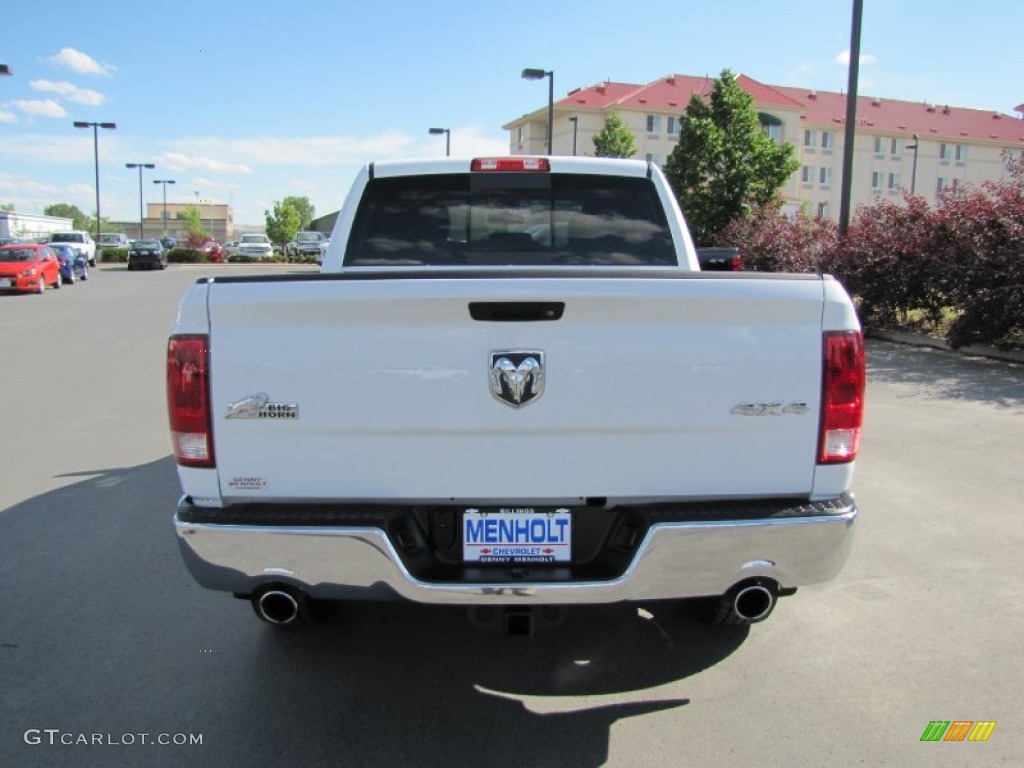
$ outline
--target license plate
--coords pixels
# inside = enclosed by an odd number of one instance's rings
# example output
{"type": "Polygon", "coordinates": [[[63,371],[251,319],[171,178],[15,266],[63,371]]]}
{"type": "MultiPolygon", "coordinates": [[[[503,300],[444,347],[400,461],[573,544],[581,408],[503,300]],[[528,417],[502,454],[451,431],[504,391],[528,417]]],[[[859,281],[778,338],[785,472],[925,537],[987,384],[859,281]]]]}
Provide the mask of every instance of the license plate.
{"type": "Polygon", "coordinates": [[[547,509],[510,507],[487,509],[465,509],[463,516],[463,562],[488,563],[571,563],[572,517],[567,508],[547,509]]]}
{"type": "Polygon", "coordinates": [[[0,279],[0,288],[9,288],[13,286],[12,280],[8,279],[0,279]]]}

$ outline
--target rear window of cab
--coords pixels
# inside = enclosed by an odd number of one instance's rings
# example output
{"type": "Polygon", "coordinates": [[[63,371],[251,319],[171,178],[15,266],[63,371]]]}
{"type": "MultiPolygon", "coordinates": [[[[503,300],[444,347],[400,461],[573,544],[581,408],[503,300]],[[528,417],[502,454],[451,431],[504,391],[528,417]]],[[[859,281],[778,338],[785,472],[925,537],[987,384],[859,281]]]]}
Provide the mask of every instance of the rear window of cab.
{"type": "Polygon", "coordinates": [[[452,265],[509,266],[581,265],[672,266],[677,262],[665,214],[652,181],[645,178],[560,173],[510,172],[441,174],[372,179],[368,183],[358,209],[344,259],[344,267],[452,265]]]}

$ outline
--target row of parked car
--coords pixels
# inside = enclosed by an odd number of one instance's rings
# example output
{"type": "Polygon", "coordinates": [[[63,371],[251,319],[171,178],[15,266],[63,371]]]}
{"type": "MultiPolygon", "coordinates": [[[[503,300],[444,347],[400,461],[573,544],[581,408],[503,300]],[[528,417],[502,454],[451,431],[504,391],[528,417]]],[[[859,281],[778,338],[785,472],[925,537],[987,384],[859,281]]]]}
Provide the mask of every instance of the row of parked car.
{"type": "Polygon", "coordinates": [[[62,243],[23,243],[15,242],[0,246],[0,291],[45,293],[48,287],[59,289],[64,283],[73,284],[79,280],[89,280],[89,262],[87,256],[69,245],[62,243]]]}

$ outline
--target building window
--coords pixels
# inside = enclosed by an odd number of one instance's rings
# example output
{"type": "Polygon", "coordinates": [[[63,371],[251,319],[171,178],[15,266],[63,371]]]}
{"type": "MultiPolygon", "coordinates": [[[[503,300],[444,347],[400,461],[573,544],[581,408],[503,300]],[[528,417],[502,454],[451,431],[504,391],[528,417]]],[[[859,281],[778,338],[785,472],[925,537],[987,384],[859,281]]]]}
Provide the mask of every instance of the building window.
{"type": "Polygon", "coordinates": [[[946,188],[947,182],[945,178],[939,177],[936,184],[936,193],[940,193],[946,188]]]}
{"type": "Polygon", "coordinates": [[[903,140],[894,136],[890,142],[890,155],[895,158],[901,156],[903,152],[903,140]]]}
{"type": "Polygon", "coordinates": [[[881,157],[883,154],[885,141],[884,137],[876,136],[874,139],[874,155],[881,157]]]}
{"type": "Polygon", "coordinates": [[[673,116],[667,117],[667,131],[670,138],[678,138],[681,131],[681,118],[673,116]]]}
{"type": "Polygon", "coordinates": [[[806,149],[814,149],[817,144],[817,132],[810,129],[805,129],[804,134],[804,139],[803,144],[806,149]]]}
{"type": "Polygon", "coordinates": [[[829,204],[826,202],[820,202],[817,206],[817,217],[823,219],[829,217],[829,204]]]}
{"type": "Polygon", "coordinates": [[[834,133],[830,131],[823,131],[821,145],[823,150],[830,151],[834,149],[834,133]]]}
{"type": "Polygon", "coordinates": [[[758,112],[758,120],[761,128],[771,139],[777,143],[781,143],[782,137],[782,121],[774,115],[764,112],[758,112]]]}
{"type": "Polygon", "coordinates": [[[823,185],[830,184],[832,177],[832,167],[821,167],[819,170],[819,183],[823,185]]]}
{"type": "Polygon", "coordinates": [[[945,143],[940,143],[939,154],[939,160],[947,162],[952,158],[952,147],[945,143]]]}
{"type": "Polygon", "coordinates": [[[802,183],[809,184],[813,182],[813,167],[805,165],[802,168],[802,174],[801,179],[802,183]]]}
{"type": "Polygon", "coordinates": [[[645,158],[649,163],[659,164],[659,156],[655,153],[646,153],[645,158]]]}
{"type": "Polygon", "coordinates": [[[524,125],[519,125],[517,129],[517,143],[522,144],[524,137],[524,125]]]}
{"type": "Polygon", "coordinates": [[[963,144],[957,144],[955,148],[955,158],[956,162],[961,163],[965,162],[967,158],[967,145],[963,144]]]}
{"type": "Polygon", "coordinates": [[[873,171],[872,174],[872,189],[880,191],[883,187],[885,173],[878,171],[873,171]]]}
{"type": "Polygon", "coordinates": [[[887,187],[890,193],[898,192],[900,188],[900,173],[888,173],[888,182],[887,187]]]}
{"type": "Polygon", "coordinates": [[[959,183],[959,179],[953,178],[951,182],[951,189],[954,193],[958,191],[960,185],[959,183]]]}
{"type": "Polygon", "coordinates": [[[656,135],[661,133],[661,115],[646,115],[646,125],[647,133],[656,135]]]}

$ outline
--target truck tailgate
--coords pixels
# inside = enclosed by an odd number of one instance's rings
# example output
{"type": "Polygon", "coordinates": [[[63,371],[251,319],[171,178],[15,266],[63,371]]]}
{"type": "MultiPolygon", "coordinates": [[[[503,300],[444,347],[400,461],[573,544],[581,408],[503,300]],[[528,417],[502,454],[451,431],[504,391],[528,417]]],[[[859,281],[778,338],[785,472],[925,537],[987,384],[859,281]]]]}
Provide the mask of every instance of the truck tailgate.
{"type": "Polygon", "coordinates": [[[214,445],[223,500],[569,500],[583,498],[704,498],[807,494],[812,487],[821,395],[823,285],[819,279],[691,279],[554,277],[212,281],[209,290],[214,445]],[[492,393],[492,364],[503,354],[516,366],[527,352],[543,365],[543,393],[527,402],[511,404],[492,393]],[[536,318],[508,319],[499,309],[507,302],[544,309],[536,318]],[[470,303],[500,311],[473,319],[470,303]],[[561,308],[558,318],[544,314],[550,304],[561,308]]]}

